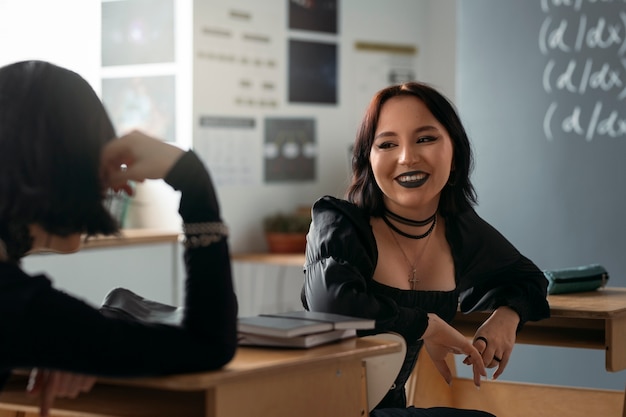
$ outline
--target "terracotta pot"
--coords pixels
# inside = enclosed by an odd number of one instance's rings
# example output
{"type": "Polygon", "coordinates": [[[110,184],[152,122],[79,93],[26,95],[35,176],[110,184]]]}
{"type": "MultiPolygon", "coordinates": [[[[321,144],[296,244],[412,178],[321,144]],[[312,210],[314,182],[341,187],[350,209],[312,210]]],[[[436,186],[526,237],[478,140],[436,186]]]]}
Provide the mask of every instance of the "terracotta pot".
{"type": "Polygon", "coordinates": [[[306,233],[267,233],[265,235],[269,250],[272,253],[304,253],[306,246],[306,233]]]}

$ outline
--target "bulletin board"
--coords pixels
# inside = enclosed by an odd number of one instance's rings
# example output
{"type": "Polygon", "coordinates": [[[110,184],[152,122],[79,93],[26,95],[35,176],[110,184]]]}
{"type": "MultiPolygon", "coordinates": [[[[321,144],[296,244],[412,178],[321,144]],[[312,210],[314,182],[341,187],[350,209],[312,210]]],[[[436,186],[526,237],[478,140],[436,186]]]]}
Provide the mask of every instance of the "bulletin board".
{"type": "Polygon", "coordinates": [[[213,178],[219,186],[283,184],[317,181],[318,149],[316,110],[306,106],[336,106],[339,100],[338,20],[339,0],[328,0],[313,2],[236,0],[227,2],[196,1],[194,13],[195,42],[194,49],[194,147],[212,169],[213,178]],[[219,126],[201,121],[234,119],[249,121],[219,126]]]}

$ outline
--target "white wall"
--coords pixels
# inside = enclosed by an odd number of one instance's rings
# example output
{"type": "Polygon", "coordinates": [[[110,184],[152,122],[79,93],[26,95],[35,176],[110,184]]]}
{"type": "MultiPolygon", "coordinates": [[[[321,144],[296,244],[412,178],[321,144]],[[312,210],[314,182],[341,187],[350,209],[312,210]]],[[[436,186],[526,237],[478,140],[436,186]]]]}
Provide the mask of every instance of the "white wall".
{"type": "MultiPolygon", "coordinates": [[[[401,0],[342,0],[340,13],[339,58],[339,105],[285,107],[281,113],[315,118],[317,123],[318,156],[316,181],[288,184],[219,187],[218,191],[225,219],[231,228],[231,249],[237,252],[266,250],[260,223],[264,215],[279,210],[289,210],[298,206],[309,206],[323,194],[341,195],[347,185],[349,169],[347,148],[353,140],[359,115],[366,103],[356,101],[355,85],[351,77],[353,70],[354,41],[412,44],[418,48],[416,73],[421,80],[431,82],[453,97],[455,90],[454,74],[455,52],[455,1],[401,0]]],[[[4,42],[0,55],[0,65],[27,58],[48,60],[76,71],[88,80],[98,93],[100,89],[100,77],[111,69],[100,69],[100,0],[61,0],[54,2],[39,0],[0,0],[0,39],[15,39],[15,42],[4,42]]],[[[192,0],[178,0],[177,4],[178,30],[178,117],[177,140],[183,148],[191,146],[193,120],[191,106],[191,95],[211,94],[193,88],[191,84],[192,46],[192,0]]],[[[150,227],[163,223],[167,228],[178,227],[179,217],[172,213],[177,204],[177,195],[157,182],[140,186],[138,199],[130,214],[131,226],[150,227]]],[[[224,3],[203,1],[210,13],[212,5],[224,3]]],[[[277,26],[277,32],[283,36],[286,28],[277,26]]],[[[272,4],[282,7],[283,0],[273,0],[272,4]]]]}
{"type": "MultiPolygon", "coordinates": [[[[218,191],[225,219],[231,227],[231,244],[233,251],[240,252],[266,250],[260,221],[264,215],[277,211],[287,211],[300,206],[309,206],[319,197],[326,194],[342,196],[349,179],[349,160],[348,149],[354,138],[358,122],[367,102],[362,101],[353,76],[360,69],[355,67],[355,41],[365,41],[392,44],[406,44],[417,46],[416,73],[421,80],[432,82],[450,94],[454,94],[455,30],[454,1],[450,0],[436,2],[408,0],[341,0],[338,43],[339,57],[339,96],[337,105],[283,105],[276,111],[269,111],[270,115],[305,117],[315,118],[318,148],[317,181],[276,184],[238,185],[219,187],[218,191]],[[452,12],[452,18],[445,15],[452,12]]],[[[212,94],[211,88],[203,88],[203,79],[220,76],[213,73],[208,74],[197,65],[195,69],[194,118],[198,117],[205,109],[212,107],[223,113],[228,111],[228,104],[220,94],[212,94]]],[[[268,0],[264,5],[276,12],[274,18],[277,23],[274,35],[285,40],[294,34],[289,33],[282,22],[286,21],[284,14],[284,0],[268,0]]],[[[196,5],[202,4],[202,14],[222,13],[223,3],[200,1],[196,5]]],[[[386,86],[381,84],[367,96],[367,100],[380,88],[386,86]]],[[[201,25],[203,20],[196,15],[196,25],[201,25]]],[[[264,139],[259,136],[258,144],[264,139]]],[[[247,3],[241,0],[237,4],[247,3]]]]}
{"type": "Polygon", "coordinates": [[[93,0],[58,0],[54,1],[36,0],[0,0],[0,66],[16,61],[30,59],[46,60],[71,69],[79,73],[98,90],[100,83],[100,45],[98,41],[100,34],[100,2],[93,0]]]}

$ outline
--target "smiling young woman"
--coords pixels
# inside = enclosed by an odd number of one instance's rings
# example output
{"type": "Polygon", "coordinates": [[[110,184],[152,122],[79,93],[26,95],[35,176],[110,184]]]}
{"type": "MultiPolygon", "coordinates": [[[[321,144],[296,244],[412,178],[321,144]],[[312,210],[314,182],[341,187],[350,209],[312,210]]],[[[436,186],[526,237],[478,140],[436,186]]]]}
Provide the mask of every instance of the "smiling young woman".
{"type": "Polygon", "coordinates": [[[313,205],[311,226],[307,239],[304,286],[302,292],[303,305],[306,309],[376,319],[375,333],[392,332],[401,334],[407,342],[407,351],[403,366],[389,392],[372,413],[371,417],[450,417],[491,416],[481,411],[444,408],[418,409],[406,406],[405,384],[415,365],[420,349],[424,346],[443,378],[450,382],[451,374],[445,360],[449,352],[466,355],[464,363],[473,367],[474,384],[478,385],[487,368],[496,368],[492,377],[496,378],[505,370],[515,342],[516,332],[527,320],[539,320],[549,315],[546,293],[547,281],[539,268],[515,249],[499,232],[478,216],[474,208],[476,197],[470,178],[472,154],[468,137],[452,104],[440,93],[426,84],[412,82],[383,89],[373,97],[357,133],[353,150],[351,183],[343,200],[328,195],[321,198],[313,205]],[[480,310],[490,311],[491,315],[476,332],[471,342],[449,324],[456,313],[460,302],[461,311],[480,310]]]}

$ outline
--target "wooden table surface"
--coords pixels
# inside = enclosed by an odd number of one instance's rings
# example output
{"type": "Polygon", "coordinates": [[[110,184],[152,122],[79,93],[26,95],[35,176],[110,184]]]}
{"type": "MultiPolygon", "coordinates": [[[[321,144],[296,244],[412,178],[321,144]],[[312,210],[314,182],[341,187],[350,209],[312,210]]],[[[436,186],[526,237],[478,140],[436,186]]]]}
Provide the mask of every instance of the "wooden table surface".
{"type": "Polygon", "coordinates": [[[269,374],[297,366],[315,365],[327,362],[340,361],[344,359],[362,358],[400,351],[399,344],[388,342],[380,342],[358,338],[351,338],[340,342],[324,345],[309,349],[289,349],[242,347],[238,348],[234,359],[221,370],[210,372],[177,375],[153,378],[109,379],[104,378],[100,381],[121,385],[138,386],[179,390],[196,390],[210,388],[226,381],[257,375],[269,374]]]}
{"type": "MultiPolygon", "coordinates": [[[[92,390],[74,399],[57,399],[52,412],[54,417],[230,417],[253,416],[290,417],[297,415],[301,417],[363,417],[368,411],[366,377],[364,359],[400,352],[403,346],[395,340],[353,338],[309,349],[240,348],[232,362],[220,370],[152,378],[128,378],[122,379],[100,378],[92,390]]],[[[12,379],[0,394],[0,417],[36,417],[37,399],[26,394],[24,376],[18,375],[21,379],[12,379]]]]}
{"type": "MultiPolygon", "coordinates": [[[[551,313],[551,318],[535,322],[528,322],[518,335],[517,342],[531,344],[606,350],[606,370],[614,372],[626,369],[626,288],[615,288],[609,287],[595,291],[579,293],[552,295],[548,297],[551,313]]],[[[466,335],[472,336],[477,328],[487,317],[489,313],[476,313],[464,314],[458,313],[454,320],[453,325],[466,335]]]]}
{"type": "Polygon", "coordinates": [[[132,245],[158,243],[172,243],[177,242],[182,232],[173,230],[149,229],[121,229],[119,235],[101,236],[97,236],[91,237],[82,243],[81,250],[109,247],[115,247],[132,245]]]}

